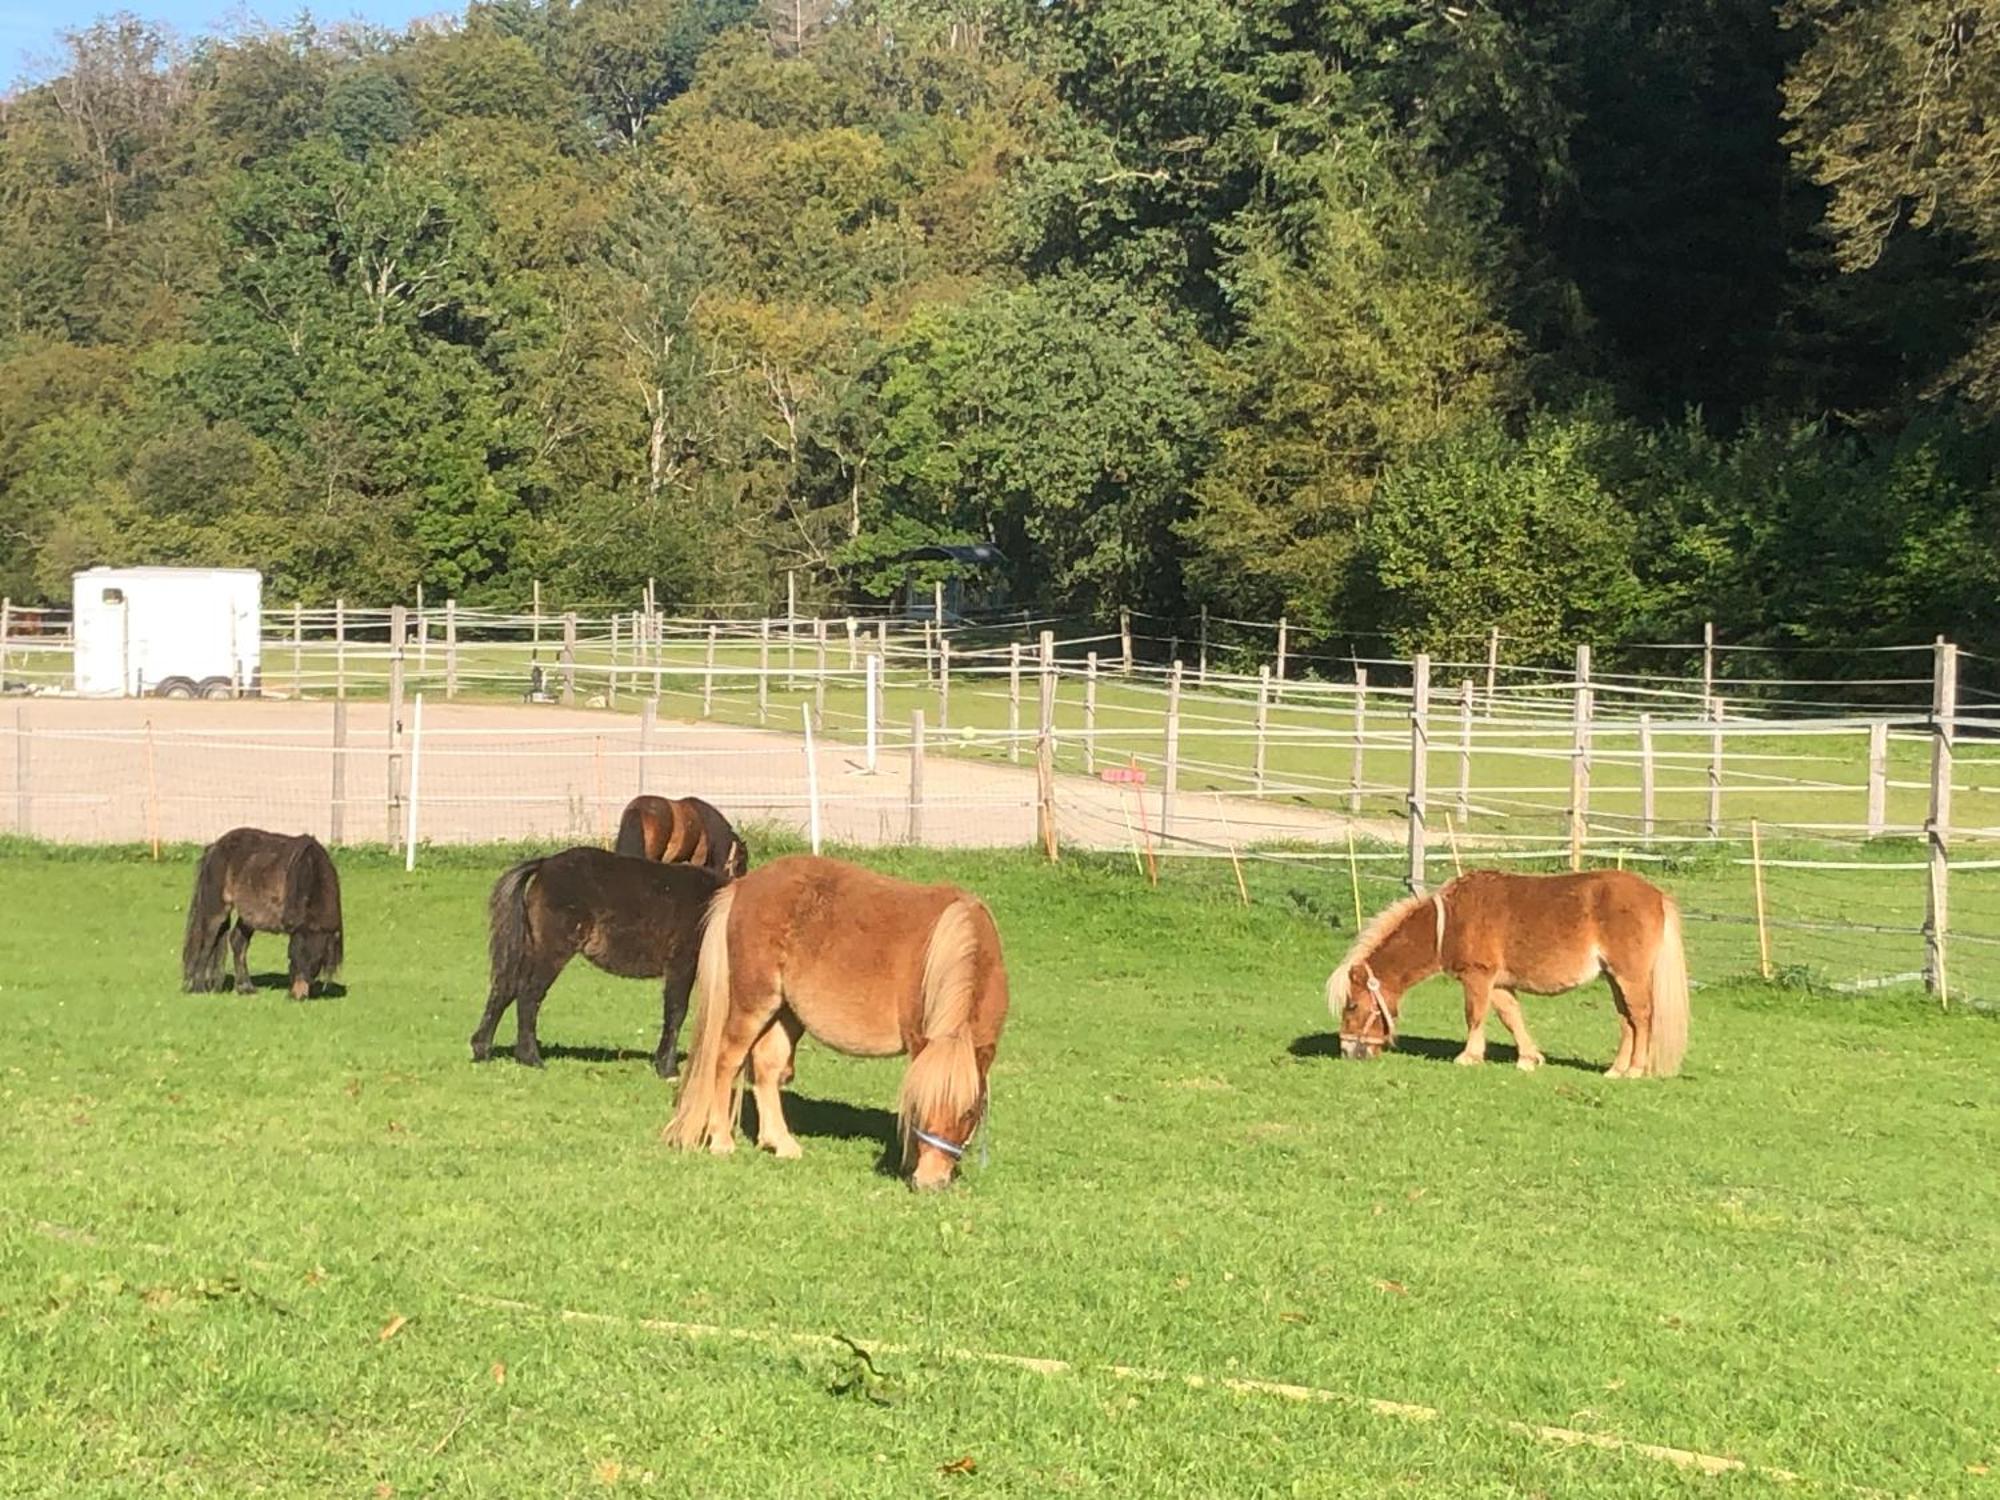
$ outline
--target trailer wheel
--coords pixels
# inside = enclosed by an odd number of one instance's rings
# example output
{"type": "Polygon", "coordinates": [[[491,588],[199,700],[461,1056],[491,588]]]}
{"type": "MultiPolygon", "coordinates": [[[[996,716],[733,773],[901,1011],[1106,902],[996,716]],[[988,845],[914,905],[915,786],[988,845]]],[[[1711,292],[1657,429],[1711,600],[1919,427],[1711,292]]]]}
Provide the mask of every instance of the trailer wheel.
{"type": "Polygon", "coordinates": [[[195,684],[187,678],[177,676],[164,679],[155,690],[156,696],[167,699],[188,700],[197,697],[197,690],[195,684]]]}
{"type": "Polygon", "coordinates": [[[213,677],[202,681],[199,688],[199,696],[206,700],[227,700],[234,696],[233,687],[228,679],[213,677]]]}

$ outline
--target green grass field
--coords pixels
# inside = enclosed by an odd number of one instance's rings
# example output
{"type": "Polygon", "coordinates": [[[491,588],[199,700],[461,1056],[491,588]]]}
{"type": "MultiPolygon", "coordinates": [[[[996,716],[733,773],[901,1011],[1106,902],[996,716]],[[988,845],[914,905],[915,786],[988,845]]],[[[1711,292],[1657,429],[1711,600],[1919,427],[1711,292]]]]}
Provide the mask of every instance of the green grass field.
{"type": "MultiPolygon", "coordinates": [[[[1861,1000],[1742,983],[1705,928],[1690,929],[1698,992],[1689,1072],[1664,1084],[1601,1079],[1616,1031],[1602,987],[1529,1007],[1552,1067],[1456,1069],[1457,992],[1434,983],[1411,1001],[1407,1050],[1370,1066],[1332,1058],[1318,989],[1344,934],[1327,929],[1347,898],[1318,872],[1255,866],[1247,911],[1222,867],[1177,867],[1151,892],[1124,862],[893,852],[868,858],[904,875],[962,880],[990,899],[1007,943],[1016,1005],[997,1065],[991,1162],[946,1196],[920,1199],[878,1172],[898,1067],[805,1048],[789,1107],[806,1159],[678,1157],[657,1142],[672,1096],[646,1065],[659,1014],[652,987],[573,969],[543,1009],[544,1072],[466,1059],[484,988],[483,899],[506,851],[441,853],[410,877],[377,852],[343,854],[350,955],[344,996],[296,1006],[278,990],[281,944],[258,939],[256,998],[182,996],[175,967],[190,857],[73,856],[14,844],[0,851],[0,1002],[12,1041],[0,1077],[0,1493],[11,1495],[1258,1495],[1984,1492],[2000,1459],[2000,1204],[1989,1157],[2000,1100],[2000,1026],[1889,991],[1861,1000]],[[1627,1446],[1552,1442],[1531,1426],[1692,1450],[1802,1475],[1704,1477],[1627,1446]],[[1332,1397],[1300,1400],[1220,1381],[1290,1382],[1332,1397]],[[974,1353],[1067,1360],[1043,1373],[974,1353]],[[1431,1409],[1383,1415],[1367,1398],[1431,1409]]],[[[1714,874],[1695,867],[1666,881],[1692,901],[1714,874]]]]}

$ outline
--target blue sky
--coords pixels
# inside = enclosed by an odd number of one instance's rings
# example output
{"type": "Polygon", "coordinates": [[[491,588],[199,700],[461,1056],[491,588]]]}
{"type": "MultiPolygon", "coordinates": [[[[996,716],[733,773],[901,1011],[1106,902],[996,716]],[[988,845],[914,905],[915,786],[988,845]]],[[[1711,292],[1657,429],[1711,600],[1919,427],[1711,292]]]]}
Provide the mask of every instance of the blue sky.
{"type": "MultiPolygon", "coordinates": [[[[59,32],[89,24],[99,16],[121,8],[117,3],[102,6],[65,0],[0,0],[0,89],[40,72],[39,64],[55,52],[59,32]]],[[[127,0],[123,7],[188,39],[202,34],[240,30],[256,23],[287,25],[305,8],[295,0],[145,0],[127,0]]],[[[451,0],[331,0],[326,5],[310,7],[313,17],[323,25],[359,19],[399,29],[414,18],[463,10],[451,0]]]]}

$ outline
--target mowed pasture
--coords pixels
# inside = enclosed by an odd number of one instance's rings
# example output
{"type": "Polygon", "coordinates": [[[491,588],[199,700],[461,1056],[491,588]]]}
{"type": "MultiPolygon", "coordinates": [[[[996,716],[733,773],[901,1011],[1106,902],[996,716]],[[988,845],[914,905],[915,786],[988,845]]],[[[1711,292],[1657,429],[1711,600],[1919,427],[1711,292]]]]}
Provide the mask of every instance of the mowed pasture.
{"type": "MultiPolygon", "coordinates": [[[[1253,865],[1247,910],[1223,866],[1176,867],[1151,891],[1120,860],[876,851],[867,861],[905,876],[959,880],[988,898],[1008,946],[1015,1009],[995,1067],[991,1157],[952,1192],[926,1199],[880,1171],[899,1065],[803,1049],[787,1108],[805,1158],[676,1156],[658,1142],[673,1093],[647,1066],[659,1008],[653,987],[573,969],[542,1010],[545,1071],[469,1062],[465,1040],[484,999],[484,897],[515,850],[436,851],[410,876],[377,851],[340,852],[349,924],[344,993],[303,1005],[283,998],[280,941],[253,945],[256,998],[179,994],[177,955],[194,851],[83,854],[12,844],[0,851],[0,998],[12,1042],[1,1069],[0,1492],[23,1495],[960,1494],[1953,1494],[2000,1463],[2000,1196],[1988,1160],[2000,1111],[2000,1026],[1896,990],[1855,998],[1748,983],[1696,925],[1694,1042],[1686,1075],[1666,1083],[1603,1080],[1616,1029],[1603,986],[1528,1006],[1551,1067],[1523,1076],[1497,1041],[1483,1070],[1451,1067],[1462,1033],[1456,988],[1434,981],[1410,999],[1403,1050],[1374,1065],[1339,1062],[1318,991],[1349,930],[1345,890],[1321,871],[1253,865]],[[1746,1465],[1709,1475],[1687,1453],[1746,1465]]],[[[1695,903],[1716,873],[1693,868],[1662,881],[1695,903]]]]}

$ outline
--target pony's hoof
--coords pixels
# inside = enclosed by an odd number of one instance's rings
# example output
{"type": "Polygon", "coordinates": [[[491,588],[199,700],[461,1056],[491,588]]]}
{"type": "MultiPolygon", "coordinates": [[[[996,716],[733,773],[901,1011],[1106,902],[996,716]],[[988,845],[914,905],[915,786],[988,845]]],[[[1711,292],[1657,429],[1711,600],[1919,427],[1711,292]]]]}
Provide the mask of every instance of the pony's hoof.
{"type": "Polygon", "coordinates": [[[539,1052],[525,1053],[517,1051],[515,1054],[516,1060],[520,1065],[540,1069],[544,1067],[544,1061],[539,1052]]]}
{"type": "Polygon", "coordinates": [[[1462,1066],[1477,1066],[1482,1065],[1485,1059],[1483,1053],[1475,1053],[1464,1051],[1454,1057],[1455,1064],[1462,1066]]]}
{"type": "Polygon", "coordinates": [[[1612,1079],[1621,1079],[1632,1076],[1626,1068],[1614,1065],[1606,1070],[1605,1077],[1612,1079]]]}
{"type": "Polygon", "coordinates": [[[713,1138],[708,1143],[708,1149],[711,1154],[717,1156],[727,1156],[733,1153],[736,1148],[734,1137],[725,1135],[713,1138]]]}
{"type": "Polygon", "coordinates": [[[1541,1066],[1545,1060],[1544,1055],[1537,1053],[1519,1055],[1516,1065],[1519,1070],[1525,1072],[1531,1072],[1541,1066]]]}
{"type": "Polygon", "coordinates": [[[795,1138],[788,1137],[774,1142],[760,1142],[761,1146],[775,1157],[782,1160],[796,1160],[802,1157],[802,1148],[795,1138]]]}
{"type": "Polygon", "coordinates": [[[257,994],[254,985],[239,985],[234,986],[233,993],[238,996],[248,997],[257,994]]]}
{"type": "Polygon", "coordinates": [[[665,1060],[655,1059],[654,1069],[657,1076],[663,1080],[672,1081],[678,1076],[678,1066],[676,1060],[665,1060]]]}

